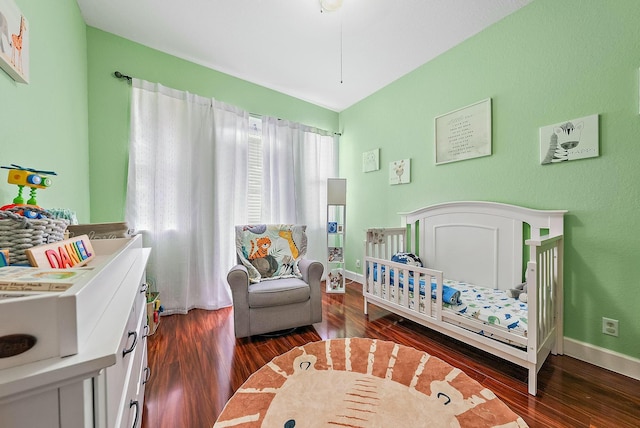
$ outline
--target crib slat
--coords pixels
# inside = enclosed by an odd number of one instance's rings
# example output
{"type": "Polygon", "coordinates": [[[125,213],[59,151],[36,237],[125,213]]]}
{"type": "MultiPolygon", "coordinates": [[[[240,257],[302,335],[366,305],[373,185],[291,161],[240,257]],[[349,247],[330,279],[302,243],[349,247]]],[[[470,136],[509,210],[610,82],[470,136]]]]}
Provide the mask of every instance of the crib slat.
{"type": "Polygon", "coordinates": [[[535,322],[535,342],[536,349],[546,341],[551,339],[549,336],[554,332],[554,328],[559,328],[558,323],[558,301],[559,285],[558,268],[557,264],[559,247],[561,240],[556,239],[552,239],[543,243],[542,241],[534,242],[527,242],[531,248],[531,257],[533,266],[536,271],[533,284],[537,284],[537,288],[533,293],[534,299],[530,300],[529,304],[530,308],[530,319],[532,313],[536,317],[531,319],[535,322]]]}

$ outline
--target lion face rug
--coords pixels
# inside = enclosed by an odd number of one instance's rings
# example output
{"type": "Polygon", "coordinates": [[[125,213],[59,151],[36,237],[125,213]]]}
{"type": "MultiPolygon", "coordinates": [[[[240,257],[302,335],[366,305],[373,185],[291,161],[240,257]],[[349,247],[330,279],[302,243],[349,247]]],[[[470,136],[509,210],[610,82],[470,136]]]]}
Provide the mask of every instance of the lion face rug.
{"type": "Polygon", "coordinates": [[[392,342],[360,338],[352,338],[314,342],[294,349],[274,359],[252,375],[236,392],[226,405],[213,428],[234,427],[304,428],[311,427],[420,427],[527,427],[526,423],[490,391],[458,369],[424,352],[392,342]]]}

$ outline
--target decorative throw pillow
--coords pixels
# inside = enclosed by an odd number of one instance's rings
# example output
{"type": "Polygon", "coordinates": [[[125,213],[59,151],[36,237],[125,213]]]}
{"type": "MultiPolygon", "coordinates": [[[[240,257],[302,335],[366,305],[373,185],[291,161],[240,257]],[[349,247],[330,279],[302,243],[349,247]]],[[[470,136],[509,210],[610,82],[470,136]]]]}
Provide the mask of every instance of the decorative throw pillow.
{"type": "Polygon", "coordinates": [[[252,225],[236,226],[236,249],[238,256],[242,263],[248,269],[250,281],[255,283],[270,279],[302,277],[298,266],[299,260],[306,254],[307,248],[306,225],[293,225],[287,224],[271,225],[262,224],[252,225]]]}
{"type": "Polygon", "coordinates": [[[419,267],[423,267],[423,264],[420,258],[414,254],[405,252],[400,252],[392,255],[391,261],[410,265],[419,267]]]}

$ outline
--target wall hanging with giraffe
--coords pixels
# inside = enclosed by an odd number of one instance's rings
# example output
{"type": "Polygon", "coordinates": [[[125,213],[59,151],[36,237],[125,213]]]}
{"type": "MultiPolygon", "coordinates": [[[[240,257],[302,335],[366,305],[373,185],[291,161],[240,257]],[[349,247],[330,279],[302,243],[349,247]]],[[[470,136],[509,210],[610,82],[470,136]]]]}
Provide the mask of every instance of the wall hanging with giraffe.
{"type": "Polygon", "coordinates": [[[11,78],[20,83],[28,83],[29,77],[29,27],[27,19],[22,13],[13,0],[0,0],[0,66],[11,78]]]}

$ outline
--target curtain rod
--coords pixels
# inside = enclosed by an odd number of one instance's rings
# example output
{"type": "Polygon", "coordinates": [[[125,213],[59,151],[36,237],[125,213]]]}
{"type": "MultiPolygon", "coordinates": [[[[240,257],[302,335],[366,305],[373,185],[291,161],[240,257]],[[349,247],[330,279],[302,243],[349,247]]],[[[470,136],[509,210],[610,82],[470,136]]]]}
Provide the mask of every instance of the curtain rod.
{"type": "Polygon", "coordinates": [[[118,71],[115,71],[114,74],[115,77],[119,79],[125,79],[130,82],[132,81],[132,77],[127,75],[125,75],[118,71]]]}
{"type": "MultiPolygon", "coordinates": [[[[119,79],[124,79],[130,82],[132,81],[132,77],[127,75],[122,74],[120,71],[115,71],[113,76],[119,79]]],[[[343,134],[335,132],[333,134],[337,136],[341,136],[343,134]]],[[[251,115],[258,116],[262,116],[262,115],[254,113],[250,113],[251,115]]],[[[278,118],[278,120],[284,120],[279,118],[278,118]]]]}

